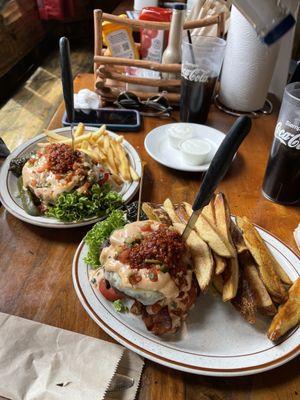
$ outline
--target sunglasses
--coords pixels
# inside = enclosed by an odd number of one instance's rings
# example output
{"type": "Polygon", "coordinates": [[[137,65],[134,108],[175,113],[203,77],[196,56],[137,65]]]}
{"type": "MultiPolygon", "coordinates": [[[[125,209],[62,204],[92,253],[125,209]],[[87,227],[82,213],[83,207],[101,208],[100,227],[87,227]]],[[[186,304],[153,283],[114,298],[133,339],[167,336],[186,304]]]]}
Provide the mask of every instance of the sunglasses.
{"type": "Polygon", "coordinates": [[[141,115],[148,116],[152,116],[156,117],[159,116],[164,117],[168,117],[171,115],[171,111],[173,110],[165,96],[167,92],[163,92],[159,95],[150,97],[146,101],[142,101],[138,96],[131,92],[122,92],[118,97],[117,101],[113,103],[120,108],[127,109],[134,109],[140,112],[141,115]]]}

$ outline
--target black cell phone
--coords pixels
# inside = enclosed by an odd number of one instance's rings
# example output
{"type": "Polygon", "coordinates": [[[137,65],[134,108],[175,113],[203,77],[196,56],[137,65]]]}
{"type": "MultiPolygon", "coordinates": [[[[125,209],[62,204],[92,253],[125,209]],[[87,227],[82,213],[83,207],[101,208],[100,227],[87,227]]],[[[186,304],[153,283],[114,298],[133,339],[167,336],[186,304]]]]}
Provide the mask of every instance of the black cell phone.
{"type": "MultiPolygon", "coordinates": [[[[82,123],[87,126],[93,126],[98,127],[104,124],[110,129],[117,131],[136,131],[140,129],[141,125],[141,120],[140,113],[135,110],[116,109],[110,108],[102,108],[94,110],[90,109],[75,109],[75,117],[74,124],[82,123]]],[[[70,126],[66,113],[64,113],[62,121],[62,126],[70,126]]]]}

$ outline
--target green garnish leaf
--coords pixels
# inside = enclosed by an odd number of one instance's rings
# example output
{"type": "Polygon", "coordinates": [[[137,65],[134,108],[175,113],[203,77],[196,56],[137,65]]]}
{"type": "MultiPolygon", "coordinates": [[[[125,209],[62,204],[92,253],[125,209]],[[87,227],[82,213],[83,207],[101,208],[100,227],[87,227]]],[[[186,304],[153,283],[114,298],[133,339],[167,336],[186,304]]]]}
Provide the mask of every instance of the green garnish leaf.
{"type": "Polygon", "coordinates": [[[128,312],[128,307],[126,307],[120,299],[113,301],[113,305],[116,311],[121,313],[128,312]]]}
{"type": "Polygon", "coordinates": [[[46,212],[46,215],[50,217],[54,217],[60,220],[69,222],[78,221],[94,217],[101,217],[109,214],[114,210],[118,208],[122,205],[122,197],[116,192],[111,190],[111,186],[107,183],[101,186],[95,183],[88,194],[80,194],[76,191],[69,193],[64,193],[59,196],[54,206],[50,206],[46,212]]]}
{"type": "Polygon", "coordinates": [[[111,234],[114,230],[122,228],[126,223],[125,213],[120,210],[114,210],[108,218],[95,224],[91,230],[85,236],[84,240],[88,247],[88,251],[87,255],[84,259],[85,262],[93,268],[99,268],[100,264],[99,258],[101,245],[109,238],[111,234]]]}

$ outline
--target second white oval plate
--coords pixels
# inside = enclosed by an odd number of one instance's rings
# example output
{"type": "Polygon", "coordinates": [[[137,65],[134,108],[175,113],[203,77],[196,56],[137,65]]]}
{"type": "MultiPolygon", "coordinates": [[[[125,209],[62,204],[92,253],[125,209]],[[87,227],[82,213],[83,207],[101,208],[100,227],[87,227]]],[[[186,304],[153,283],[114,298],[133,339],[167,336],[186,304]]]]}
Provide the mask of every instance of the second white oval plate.
{"type": "MultiPolygon", "coordinates": [[[[17,179],[9,170],[10,161],[14,158],[23,156],[31,152],[36,149],[37,143],[47,141],[45,134],[41,134],[26,142],[14,150],[6,159],[1,169],[0,180],[0,199],[6,209],[17,218],[23,221],[34,225],[51,228],[72,228],[92,224],[104,218],[97,217],[77,222],[66,222],[60,221],[54,218],[50,218],[43,216],[32,216],[26,213],[22,206],[21,200],[18,195],[17,179]]],[[[125,139],[122,143],[128,155],[130,163],[140,177],[141,175],[141,160],[138,154],[132,145],[127,141],[125,139]]],[[[139,189],[139,181],[129,183],[125,183],[122,185],[120,193],[122,196],[124,203],[128,203],[139,189]]],[[[66,136],[70,134],[70,128],[61,128],[54,130],[55,132],[66,136]]],[[[98,128],[90,127],[85,127],[85,131],[94,131],[98,128]]],[[[110,131],[107,131],[111,137],[115,137],[120,136],[110,131]]]]}
{"type": "Polygon", "coordinates": [[[145,149],[152,158],[161,164],[174,169],[183,171],[194,172],[207,170],[213,157],[224,138],[225,134],[213,128],[204,125],[191,123],[174,123],[160,126],[149,132],[144,141],[145,149]],[[176,149],[169,144],[168,135],[168,129],[175,125],[181,125],[190,127],[192,130],[193,138],[202,139],[206,141],[211,145],[212,149],[209,162],[205,164],[197,166],[193,166],[186,163],[182,158],[180,150],[176,149]]]}
{"type": "MultiPolygon", "coordinates": [[[[300,354],[300,327],[296,328],[286,335],[277,343],[270,342],[266,334],[271,319],[261,316],[257,316],[257,323],[253,325],[248,324],[234,308],[230,303],[223,303],[219,296],[209,293],[201,296],[197,299],[196,306],[190,311],[187,320],[179,333],[165,337],[158,337],[147,331],[141,318],[135,316],[129,313],[122,314],[115,311],[112,303],[108,301],[97,291],[92,288],[89,281],[89,268],[83,260],[87,252],[87,247],[82,241],[76,252],[73,262],[73,283],[77,294],[83,306],[92,319],[113,338],[126,347],[147,358],[158,363],[175,369],[202,375],[219,376],[239,376],[259,373],[280,366],[300,354]]],[[[272,253],[293,281],[300,276],[300,258],[278,239],[261,228],[257,228],[272,253]]]]}

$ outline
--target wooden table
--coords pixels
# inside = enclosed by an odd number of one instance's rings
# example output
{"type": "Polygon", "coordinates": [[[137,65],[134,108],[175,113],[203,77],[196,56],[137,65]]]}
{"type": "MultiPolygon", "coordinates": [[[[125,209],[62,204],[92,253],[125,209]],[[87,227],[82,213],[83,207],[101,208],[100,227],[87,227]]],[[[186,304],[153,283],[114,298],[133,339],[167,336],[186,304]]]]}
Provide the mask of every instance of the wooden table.
{"type": "MultiPolygon", "coordinates": [[[[54,230],[41,228],[29,225],[18,220],[1,208],[0,251],[1,256],[0,273],[0,311],[16,315],[106,340],[114,341],[92,321],[83,309],[74,291],[71,276],[71,264],[76,247],[88,229],[54,230]]],[[[300,399],[299,358],[279,368],[262,374],[238,378],[214,378],[183,373],[147,361],[142,378],[138,396],[139,400],[271,400],[300,399]]],[[[299,208],[276,205],[266,200],[261,194],[261,185],[276,122],[277,114],[253,120],[252,131],[241,147],[238,155],[229,172],[219,187],[227,196],[234,214],[247,216],[254,222],[271,231],[296,251],[292,233],[300,219],[299,208]]],[[[146,134],[155,127],[171,121],[152,118],[146,118],[141,132],[124,134],[125,138],[134,145],[142,158],[147,163],[144,182],[143,199],[161,203],[169,195],[173,201],[192,201],[200,183],[201,175],[175,171],[162,166],[150,158],[144,149],[143,142],[146,134]]],[[[213,107],[208,120],[209,125],[226,132],[235,119],[218,111],[213,107]]],[[[83,74],[75,78],[75,90],[93,87],[93,75],[83,74]]],[[[49,129],[60,127],[63,108],[62,104],[50,123],[49,129]]]]}

